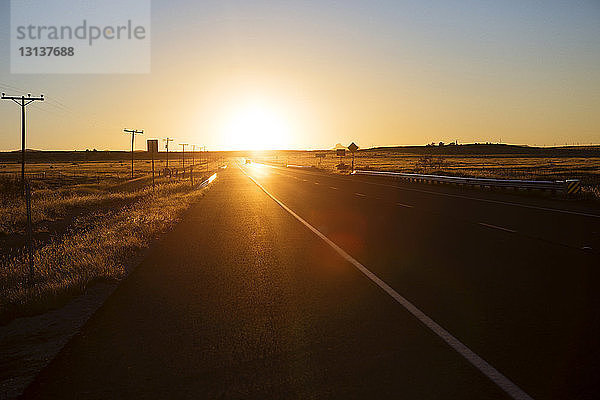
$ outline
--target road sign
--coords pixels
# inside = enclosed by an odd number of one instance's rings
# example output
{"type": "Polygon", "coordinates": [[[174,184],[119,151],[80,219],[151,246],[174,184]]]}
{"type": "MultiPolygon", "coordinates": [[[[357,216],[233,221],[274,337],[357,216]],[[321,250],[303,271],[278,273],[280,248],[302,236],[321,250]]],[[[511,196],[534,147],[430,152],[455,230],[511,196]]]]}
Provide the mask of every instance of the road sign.
{"type": "Polygon", "coordinates": [[[340,157],[344,157],[345,155],[345,149],[337,149],[336,151],[336,155],[340,157]]]}
{"type": "Polygon", "coordinates": [[[348,148],[352,153],[356,152],[359,148],[353,141],[348,147],[348,148]]]}
{"type": "Polygon", "coordinates": [[[147,140],[147,149],[149,153],[158,153],[158,140],[147,140]]]}
{"type": "Polygon", "coordinates": [[[567,186],[567,194],[572,194],[579,193],[581,189],[579,180],[566,180],[567,186]]]}

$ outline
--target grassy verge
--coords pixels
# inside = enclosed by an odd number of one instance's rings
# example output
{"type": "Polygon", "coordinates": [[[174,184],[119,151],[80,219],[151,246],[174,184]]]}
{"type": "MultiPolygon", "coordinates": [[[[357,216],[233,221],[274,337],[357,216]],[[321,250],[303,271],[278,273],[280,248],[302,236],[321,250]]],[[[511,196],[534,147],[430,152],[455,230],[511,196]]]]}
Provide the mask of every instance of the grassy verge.
{"type": "MultiPolygon", "coordinates": [[[[88,186],[78,185],[54,190],[46,189],[38,189],[34,191],[32,214],[32,218],[37,224],[38,229],[46,223],[63,219],[75,210],[97,210],[105,207],[112,208],[116,206],[130,204],[148,195],[147,190],[109,192],[106,188],[98,186],[88,186]]],[[[17,193],[0,210],[0,232],[7,234],[12,233],[23,232],[26,226],[26,212],[21,199],[17,193]]]]}
{"type": "MultiPolygon", "coordinates": [[[[165,231],[174,225],[188,206],[203,196],[205,189],[192,188],[188,182],[161,183],[154,192],[149,187],[130,193],[108,193],[66,197],[62,200],[48,199],[48,203],[40,202],[37,218],[44,218],[51,214],[57,214],[74,202],[89,210],[98,210],[97,203],[106,202],[113,205],[116,195],[118,200],[129,200],[123,206],[91,212],[86,216],[84,224],[74,224],[63,234],[37,246],[34,252],[35,274],[30,280],[27,260],[22,252],[16,252],[0,259],[0,322],[6,322],[18,316],[35,314],[62,305],[73,296],[81,293],[92,283],[98,281],[116,281],[126,276],[128,263],[160,233],[165,231]]],[[[12,224],[11,229],[21,225],[20,215],[12,224]]]]}

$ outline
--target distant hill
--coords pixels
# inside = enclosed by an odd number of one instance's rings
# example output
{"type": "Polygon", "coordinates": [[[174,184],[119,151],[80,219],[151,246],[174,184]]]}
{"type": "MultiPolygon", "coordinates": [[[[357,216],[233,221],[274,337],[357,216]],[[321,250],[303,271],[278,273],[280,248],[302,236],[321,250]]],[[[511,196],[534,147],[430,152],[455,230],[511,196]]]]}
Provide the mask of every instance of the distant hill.
{"type": "MultiPolygon", "coordinates": [[[[29,149],[25,149],[26,153],[42,152],[42,150],[29,149]]],[[[13,150],[8,153],[20,153],[23,151],[21,150],[13,150]]]]}

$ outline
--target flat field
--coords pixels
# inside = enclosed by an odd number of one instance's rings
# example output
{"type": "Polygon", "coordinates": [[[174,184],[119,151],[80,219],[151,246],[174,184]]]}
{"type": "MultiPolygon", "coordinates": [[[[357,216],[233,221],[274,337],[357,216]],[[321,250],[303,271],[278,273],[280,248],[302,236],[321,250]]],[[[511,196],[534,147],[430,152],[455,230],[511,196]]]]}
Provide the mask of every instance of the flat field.
{"type": "MultiPolygon", "coordinates": [[[[564,156],[516,154],[465,155],[447,154],[418,154],[396,151],[375,150],[357,151],[354,161],[355,169],[434,174],[465,177],[475,177],[536,180],[554,180],[577,179],[581,180],[584,197],[600,198],[600,151],[594,156],[564,156]]],[[[337,157],[334,151],[291,151],[289,152],[272,152],[254,155],[254,160],[280,165],[288,164],[308,166],[336,173],[349,173],[353,159],[348,151],[345,157],[337,157]]]]}
{"type": "MultiPolygon", "coordinates": [[[[0,163],[0,322],[5,322],[17,316],[33,314],[59,306],[73,296],[83,292],[93,282],[104,280],[117,280],[125,276],[135,257],[160,233],[169,229],[191,203],[202,197],[204,190],[197,186],[218,168],[218,163],[194,165],[193,186],[187,163],[185,175],[177,162],[170,167],[179,166],[179,173],[169,177],[156,175],[156,187],[152,188],[151,161],[140,160],[135,162],[134,180],[130,174],[131,163],[126,161],[41,163],[27,164],[26,175],[31,187],[32,241],[28,241],[27,216],[25,202],[21,195],[20,164],[0,163]],[[29,242],[33,261],[33,274],[29,273],[29,242]]],[[[164,169],[164,161],[155,165],[156,171],[164,169]]]]}

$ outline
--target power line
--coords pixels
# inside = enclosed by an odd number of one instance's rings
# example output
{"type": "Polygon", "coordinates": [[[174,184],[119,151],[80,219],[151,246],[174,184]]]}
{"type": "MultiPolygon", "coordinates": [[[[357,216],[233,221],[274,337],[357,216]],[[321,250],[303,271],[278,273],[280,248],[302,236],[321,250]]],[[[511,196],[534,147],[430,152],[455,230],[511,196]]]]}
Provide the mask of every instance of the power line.
{"type": "MultiPolygon", "coordinates": [[[[32,107],[36,110],[58,117],[62,117],[66,114],[70,118],[74,118],[93,128],[101,127],[105,129],[113,130],[119,126],[116,124],[112,124],[104,122],[104,119],[98,118],[98,116],[94,114],[93,115],[88,112],[85,116],[81,115],[80,112],[75,110],[67,105],[69,101],[54,94],[51,99],[44,99],[48,106],[52,107],[51,109],[39,108],[36,104],[32,104],[32,107]]],[[[8,91],[24,92],[27,90],[4,82],[0,82],[0,89],[8,91]]]]}

